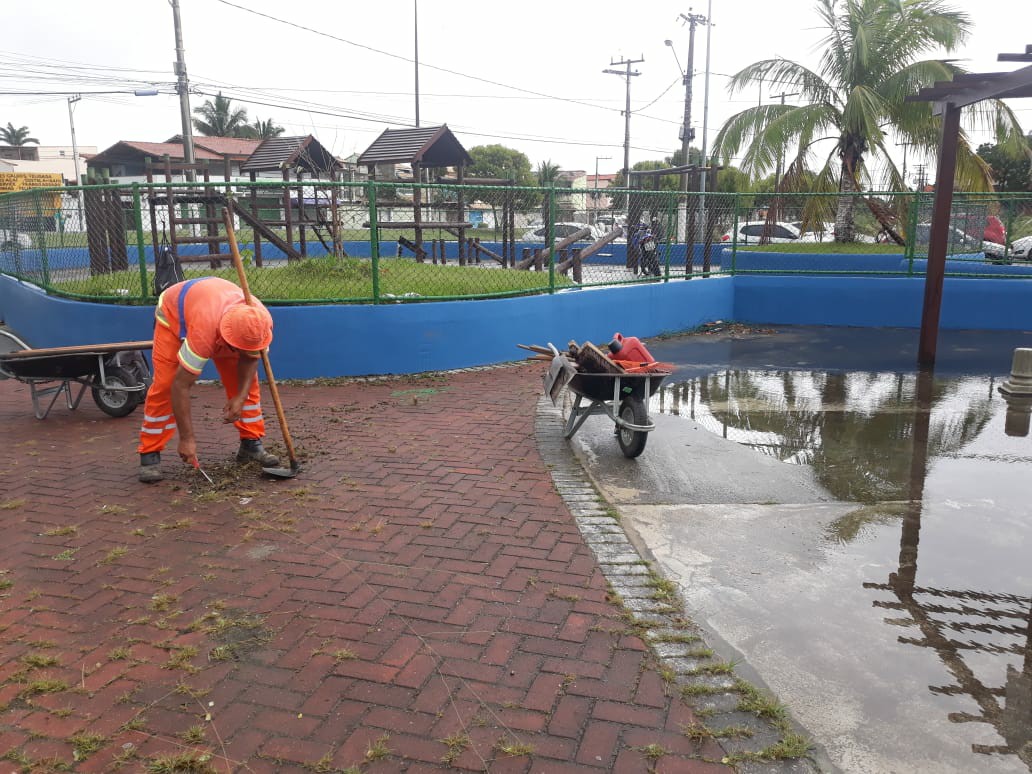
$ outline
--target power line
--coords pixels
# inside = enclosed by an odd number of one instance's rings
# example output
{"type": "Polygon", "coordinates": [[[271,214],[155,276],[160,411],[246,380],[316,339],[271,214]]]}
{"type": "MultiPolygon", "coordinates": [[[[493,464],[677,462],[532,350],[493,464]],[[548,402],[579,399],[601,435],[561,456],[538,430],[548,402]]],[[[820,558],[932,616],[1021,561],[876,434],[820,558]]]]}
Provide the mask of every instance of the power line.
{"type": "MultiPolygon", "coordinates": [[[[414,63],[414,59],[336,36],[329,33],[261,12],[226,0],[216,0],[220,3],[257,16],[359,48],[409,63],[414,63]]],[[[606,111],[621,112],[614,108],[565,97],[561,97],[507,84],[443,67],[421,63],[422,67],[532,95],[606,111]]],[[[666,120],[654,118],[652,120],[666,120]]]]}
{"type": "MultiPolygon", "coordinates": [[[[242,103],[295,111],[301,111],[340,118],[378,123],[385,123],[409,127],[413,124],[406,119],[398,118],[387,120],[382,116],[374,116],[345,112],[337,112],[297,107],[276,103],[262,101],[232,93],[223,92],[223,96],[242,103]]],[[[496,133],[476,131],[456,123],[453,128],[471,136],[480,136],[499,139],[505,139],[570,145],[600,147],[622,147],[616,144],[530,135],[496,133]]],[[[654,152],[663,152],[661,149],[633,146],[635,150],[654,152]]],[[[194,93],[211,97],[217,96],[209,91],[195,90],[194,93]]]]}

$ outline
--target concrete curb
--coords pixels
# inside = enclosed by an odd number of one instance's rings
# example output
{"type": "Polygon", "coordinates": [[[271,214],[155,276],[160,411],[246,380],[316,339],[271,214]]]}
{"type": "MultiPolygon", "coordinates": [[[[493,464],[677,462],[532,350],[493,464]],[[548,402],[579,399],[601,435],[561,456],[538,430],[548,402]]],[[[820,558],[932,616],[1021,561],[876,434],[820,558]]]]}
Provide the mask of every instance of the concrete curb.
{"type": "MultiPolygon", "coordinates": [[[[661,668],[675,676],[673,682],[678,690],[693,687],[718,690],[693,698],[689,703],[693,710],[705,715],[705,726],[718,730],[733,726],[748,728],[753,735],[715,740],[728,756],[738,753],[758,753],[778,741],[782,734],[771,722],[738,709],[740,695],[732,690],[736,680],[734,675],[710,674],[699,670],[707,664],[719,663],[714,657],[700,657],[697,652],[707,648],[702,631],[685,615],[683,603],[679,599],[676,611],[668,603],[653,598],[654,590],[649,584],[652,562],[643,557],[628,537],[624,528],[576,458],[561,431],[565,421],[561,408],[553,406],[547,396],[541,395],[536,406],[535,433],[539,452],[549,469],[556,489],[573,515],[584,540],[592,550],[606,579],[634,621],[647,627],[645,639],[661,668]],[[691,634],[692,642],[669,641],[691,634]]],[[[820,770],[811,759],[789,759],[774,761],[750,761],[737,764],[737,770],[743,774],[812,774],[820,770]]]]}

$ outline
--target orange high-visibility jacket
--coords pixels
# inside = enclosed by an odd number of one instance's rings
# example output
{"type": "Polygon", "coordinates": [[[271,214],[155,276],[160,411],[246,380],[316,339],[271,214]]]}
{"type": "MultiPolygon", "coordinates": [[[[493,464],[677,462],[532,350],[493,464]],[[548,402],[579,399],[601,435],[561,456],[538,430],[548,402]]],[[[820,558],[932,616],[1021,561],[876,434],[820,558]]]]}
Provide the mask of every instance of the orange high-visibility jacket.
{"type": "MultiPolygon", "coordinates": [[[[218,277],[206,277],[199,280],[178,283],[167,288],[159,298],[156,313],[157,322],[177,334],[182,342],[177,358],[183,367],[192,373],[199,374],[208,360],[217,357],[233,357],[237,354],[223,340],[219,332],[219,323],[225,311],[232,306],[245,303],[243,291],[233,283],[218,277]],[[187,294],[180,304],[181,296],[185,289],[187,294]]],[[[264,306],[256,299],[251,299],[256,306],[264,306]]]]}

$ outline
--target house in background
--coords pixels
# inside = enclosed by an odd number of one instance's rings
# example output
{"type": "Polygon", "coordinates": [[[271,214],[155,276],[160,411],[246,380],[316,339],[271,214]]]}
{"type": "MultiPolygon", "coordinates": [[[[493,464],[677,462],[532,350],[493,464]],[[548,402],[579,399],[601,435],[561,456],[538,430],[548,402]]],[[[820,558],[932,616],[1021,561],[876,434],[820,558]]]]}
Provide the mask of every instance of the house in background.
{"type": "MultiPolygon", "coordinates": [[[[195,152],[199,148],[216,154],[230,162],[230,178],[242,176],[240,169],[263,141],[259,139],[254,139],[227,137],[194,136],[193,141],[195,152]]],[[[182,135],[175,135],[166,142],[182,144],[182,135]]]]}
{"type": "MultiPolygon", "coordinates": [[[[60,174],[67,184],[75,184],[75,160],[72,146],[0,146],[0,171],[39,174],[60,174]]],[[[97,152],[96,146],[79,146],[80,170],[85,170],[88,158],[97,152]]]]}
{"type": "Polygon", "coordinates": [[[618,174],[609,174],[589,175],[586,178],[586,187],[590,192],[591,209],[593,213],[601,212],[610,210],[612,206],[612,199],[605,191],[615,185],[618,174]]]}
{"type": "MultiPolygon", "coordinates": [[[[185,180],[185,175],[177,170],[177,165],[184,164],[184,151],[182,143],[164,143],[133,141],[119,141],[87,161],[87,178],[95,180],[108,178],[121,183],[146,182],[147,160],[151,162],[155,176],[159,179],[164,179],[163,171],[164,157],[168,156],[173,168],[173,180],[185,180]]],[[[202,148],[195,148],[194,155],[197,162],[209,161],[216,176],[221,180],[222,174],[222,156],[202,148]]]]}
{"type": "MultiPolygon", "coordinates": [[[[160,143],[136,141],[119,141],[87,161],[87,169],[96,178],[103,178],[105,172],[110,179],[123,183],[140,182],[146,181],[148,158],[151,163],[155,179],[164,179],[164,159],[167,154],[173,171],[173,181],[186,179],[180,168],[185,162],[184,147],[178,135],[167,142],[160,143]]],[[[219,137],[202,137],[194,140],[194,157],[196,162],[209,164],[211,180],[224,180],[227,168],[230,180],[241,179],[241,168],[261,142],[257,140],[219,137]]]]}

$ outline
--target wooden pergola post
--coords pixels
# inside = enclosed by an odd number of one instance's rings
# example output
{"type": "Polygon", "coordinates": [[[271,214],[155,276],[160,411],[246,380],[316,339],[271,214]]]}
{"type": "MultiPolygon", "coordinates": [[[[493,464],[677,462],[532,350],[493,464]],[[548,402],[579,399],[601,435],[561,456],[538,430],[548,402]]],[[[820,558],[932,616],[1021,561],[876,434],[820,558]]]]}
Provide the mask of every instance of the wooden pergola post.
{"type": "MultiPolygon", "coordinates": [[[[956,75],[952,81],[935,83],[906,98],[907,102],[933,102],[940,106],[943,119],[942,140],[939,154],[933,215],[931,224],[918,359],[920,366],[933,367],[935,360],[950,223],[959,136],[959,121],[961,108],[988,99],[1032,97],[1032,65],[1009,73],[965,73],[956,75]]],[[[998,60],[1032,62],[1032,44],[1021,54],[1000,54],[998,60]]]]}
{"type": "Polygon", "coordinates": [[[933,366],[935,361],[942,300],[946,257],[948,249],[954,182],[959,141],[960,108],[948,102],[943,109],[942,139],[938,158],[937,181],[930,232],[918,359],[921,366],[933,366]]]}

